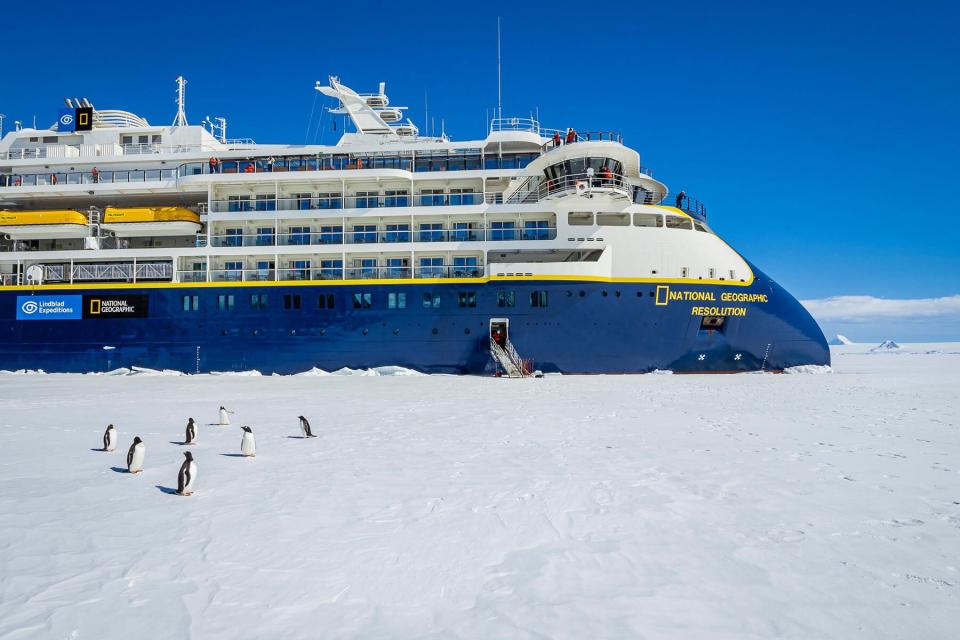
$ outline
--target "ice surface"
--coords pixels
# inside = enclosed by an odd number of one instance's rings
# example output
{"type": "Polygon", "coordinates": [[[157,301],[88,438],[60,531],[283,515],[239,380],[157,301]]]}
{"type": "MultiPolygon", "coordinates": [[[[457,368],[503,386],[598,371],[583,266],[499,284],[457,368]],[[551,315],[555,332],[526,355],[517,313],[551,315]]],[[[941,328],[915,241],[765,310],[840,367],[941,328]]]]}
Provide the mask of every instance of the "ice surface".
{"type": "Polygon", "coordinates": [[[895,357],[881,357],[862,344],[834,348],[833,375],[548,376],[540,380],[444,376],[149,376],[15,375],[0,379],[0,639],[222,638],[818,638],[955,638],[960,612],[960,345],[903,345],[895,357]],[[198,492],[190,498],[171,495],[185,447],[179,445],[188,416],[198,420],[198,492]],[[136,477],[123,472],[126,450],[135,434],[146,440],[145,471],[136,477]],[[239,458],[242,424],[251,424],[257,436],[257,458],[239,458]],[[108,421],[118,428],[119,446],[113,454],[96,451],[108,421]],[[210,426],[221,403],[235,411],[233,427],[210,426]],[[301,440],[296,415],[308,416],[318,438],[301,440]]]}

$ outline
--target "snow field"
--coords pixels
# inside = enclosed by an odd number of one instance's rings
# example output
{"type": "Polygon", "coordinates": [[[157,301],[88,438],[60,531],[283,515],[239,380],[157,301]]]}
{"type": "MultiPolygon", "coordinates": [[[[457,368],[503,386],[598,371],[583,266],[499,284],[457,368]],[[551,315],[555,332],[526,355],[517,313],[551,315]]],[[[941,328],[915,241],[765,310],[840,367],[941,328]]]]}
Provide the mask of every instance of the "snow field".
{"type": "Polygon", "coordinates": [[[442,376],[107,376],[21,375],[0,377],[0,426],[5,445],[0,461],[0,637],[7,638],[613,638],[956,638],[960,611],[960,412],[956,398],[960,375],[960,345],[905,345],[893,352],[870,352],[871,344],[836,347],[832,375],[641,376],[551,377],[523,380],[442,376]],[[198,421],[197,492],[192,498],[171,495],[185,447],[179,445],[188,416],[198,421]],[[144,473],[125,474],[125,452],[136,434],[147,443],[144,473]],[[257,434],[257,458],[237,458],[244,423],[257,434]],[[117,452],[96,452],[108,421],[120,432],[117,452]],[[221,403],[236,412],[229,427],[210,426],[221,403]],[[300,440],[296,415],[307,415],[318,438],[300,440]]]}

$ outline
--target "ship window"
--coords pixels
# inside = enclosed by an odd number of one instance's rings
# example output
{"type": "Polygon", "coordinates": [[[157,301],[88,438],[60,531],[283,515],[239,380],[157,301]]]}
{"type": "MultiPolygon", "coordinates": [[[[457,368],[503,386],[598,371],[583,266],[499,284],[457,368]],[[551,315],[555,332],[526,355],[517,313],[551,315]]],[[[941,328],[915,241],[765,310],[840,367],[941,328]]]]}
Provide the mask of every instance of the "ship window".
{"type": "Polygon", "coordinates": [[[335,309],[335,301],[334,294],[320,294],[318,297],[318,309],[335,309]]]}
{"type": "Polygon", "coordinates": [[[704,224],[698,221],[694,221],[693,223],[695,231],[696,230],[702,232],[709,233],[709,231],[704,224]]]}
{"type": "Polygon", "coordinates": [[[489,234],[489,240],[516,240],[516,231],[515,233],[516,223],[513,221],[501,221],[499,222],[492,222],[490,225],[491,230],[489,234]]]}
{"type": "Polygon", "coordinates": [[[729,277],[731,280],[735,280],[736,278],[735,272],[734,270],[730,270],[729,273],[729,277]]]}
{"type": "Polygon", "coordinates": [[[440,308],[440,297],[439,293],[424,292],[422,296],[422,306],[425,308],[440,308]]]}
{"type": "Polygon", "coordinates": [[[256,309],[266,309],[268,301],[268,294],[251,294],[250,300],[251,308],[256,309]]]}
{"type": "Polygon", "coordinates": [[[515,307],[515,291],[498,290],[497,295],[497,307],[515,307]]]}
{"type": "Polygon", "coordinates": [[[370,309],[372,306],[372,293],[353,293],[353,309],[370,309]]]}
{"type": "Polygon", "coordinates": [[[161,143],[162,139],[162,137],[160,134],[156,134],[152,136],[152,143],[157,144],[161,143]]]}
{"type": "Polygon", "coordinates": [[[630,226],[630,215],[627,213],[608,213],[597,213],[596,218],[597,225],[606,226],[630,226]]]}
{"type": "Polygon", "coordinates": [[[548,292],[544,290],[530,292],[530,307],[548,307],[548,292]]]}
{"type": "Polygon", "coordinates": [[[710,279],[714,279],[716,275],[716,271],[715,268],[709,268],[708,272],[708,276],[710,279]]]}
{"type": "Polygon", "coordinates": [[[568,212],[568,224],[572,226],[589,226],[593,225],[593,214],[590,212],[568,212]]]}
{"type": "Polygon", "coordinates": [[[284,309],[289,310],[293,309],[298,311],[301,307],[301,296],[298,294],[284,294],[284,309]]]}
{"type": "Polygon", "coordinates": [[[392,292],[388,294],[388,309],[401,309],[406,308],[406,293],[401,292],[399,293],[394,293],[392,292]]]}
{"type": "Polygon", "coordinates": [[[218,304],[219,310],[224,311],[234,311],[234,295],[218,295],[218,304]]]}
{"type": "Polygon", "coordinates": [[[42,140],[43,143],[48,144],[53,143],[57,143],[58,141],[58,137],[54,136],[44,136],[42,140]]]}
{"type": "Polygon", "coordinates": [[[641,227],[663,227],[664,224],[662,215],[658,214],[644,213],[634,213],[633,220],[634,226],[641,227]]]}
{"type": "Polygon", "coordinates": [[[689,268],[687,267],[682,267],[681,272],[681,277],[686,278],[689,276],[689,268]]]}
{"type": "Polygon", "coordinates": [[[675,229],[681,229],[692,230],[692,222],[689,218],[685,218],[677,216],[666,216],[666,228],[675,229]]]}
{"type": "Polygon", "coordinates": [[[476,293],[472,291],[468,291],[466,292],[459,292],[458,297],[458,303],[460,307],[465,308],[476,308],[476,293]]]}
{"type": "Polygon", "coordinates": [[[141,144],[147,144],[149,141],[149,136],[147,135],[142,135],[138,136],[138,142],[141,144]]]}
{"type": "Polygon", "coordinates": [[[121,144],[126,145],[132,144],[133,142],[133,136],[129,135],[125,135],[121,136],[121,144]]]}
{"type": "Polygon", "coordinates": [[[705,316],[701,318],[700,331],[721,331],[725,323],[725,318],[721,316],[705,316]]]}
{"type": "Polygon", "coordinates": [[[199,300],[198,296],[183,296],[183,311],[198,311],[199,307],[199,300]]]}

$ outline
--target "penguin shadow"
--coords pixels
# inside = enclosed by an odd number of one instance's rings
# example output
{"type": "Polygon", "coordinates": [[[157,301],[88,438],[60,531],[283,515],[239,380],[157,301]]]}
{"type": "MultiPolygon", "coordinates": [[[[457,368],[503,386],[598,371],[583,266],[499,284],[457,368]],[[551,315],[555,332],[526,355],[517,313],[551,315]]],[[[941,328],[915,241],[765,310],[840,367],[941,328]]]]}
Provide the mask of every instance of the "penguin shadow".
{"type": "Polygon", "coordinates": [[[105,449],[101,447],[97,447],[99,448],[92,448],[90,449],[91,451],[104,453],[105,452],[110,452],[105,449]]]}
{"type": "Polygon", "coordinates": [[[172,444],[180,446],[185,446],[193,444],[185,441],[169,441],[170,444],[172,444]]]}
{"type": "Polygon", "coordinates": [[[234,458],[249,457],[242,454],[238,453],[222,453],[219,455],[226,457],[236,457],[234,458]]]}
{"type": "Polygon", "coordinates": [[[165,494],[172,495],[176,495],[177,491],[175,488],[167,487],[160,485],[155,485],[158,490],[165,494]]]}
{"type": "Polygon", "coordinates": [[[115,467],[111,467],[111,470],[117,473],[121,473],[126,474],[130,473],[126,467],[121,467],[113,466],[115,467]]]}

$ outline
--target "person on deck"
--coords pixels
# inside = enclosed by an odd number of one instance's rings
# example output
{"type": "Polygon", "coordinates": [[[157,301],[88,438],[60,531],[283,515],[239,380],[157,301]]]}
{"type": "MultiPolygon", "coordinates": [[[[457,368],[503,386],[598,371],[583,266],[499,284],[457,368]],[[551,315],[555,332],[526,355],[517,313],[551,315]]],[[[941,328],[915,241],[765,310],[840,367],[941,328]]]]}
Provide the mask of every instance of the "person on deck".
{"type": "Polygon", "coordinates": [[[555,131],[555,132],[552,137],[554,146],[555,148],[561,146],[562,140],[561,136],[559,132],[560,131],[555,131]]]}
{"type": "Polygon", "coordinates": [[[568,128],[566,139],[566,143],[569,144],[576,142],[577,136],[576,131],[572,128],[568,128]]]}
{"type": "Polygon", "coordinates": [[[686,198],[685,191],[681,190],[676,196],[675,205],[677,209],[683,209],[683,205],[686,198]]]}
{"type": "Polygon", "coordinates": [[[99,172],[98,167],[94,166],[91,171],[92,182],[95,183],[95,184],[99,182],[99,172]]]}
{"type": "Polygon", "coordinates": [[[244,169],[244,173],[254,173],[255,169],[255,165],[251,160],[246,166],[244,169]]]}
{"type": "Polygon", "coordinates": [[[607,185],[613,184],[613,174],[608,165],[604,164],[601,168],[599,173],[601,178],[602,184],[607,185]]]}
{"type": "Polygon", "coordinates": [[[211,175],[217,172],[219,163],[218,159],[215,157],[211,157],[209,160],[209,171],[211,175]]]}

